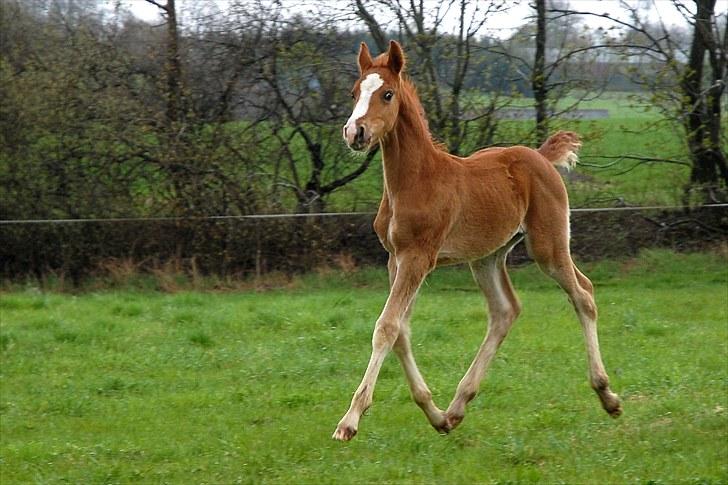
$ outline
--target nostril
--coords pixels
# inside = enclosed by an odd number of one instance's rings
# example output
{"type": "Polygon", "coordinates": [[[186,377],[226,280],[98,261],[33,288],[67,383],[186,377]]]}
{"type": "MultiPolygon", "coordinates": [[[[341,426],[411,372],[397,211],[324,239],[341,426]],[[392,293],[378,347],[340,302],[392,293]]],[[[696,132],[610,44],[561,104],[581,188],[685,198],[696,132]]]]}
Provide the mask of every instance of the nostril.
{"type": "Polygon", "coordinates": [[[364,138],[364,128],[363,126],[359,126],[357,130],[356,137],[358,141],[362,141],[364,138]]]}

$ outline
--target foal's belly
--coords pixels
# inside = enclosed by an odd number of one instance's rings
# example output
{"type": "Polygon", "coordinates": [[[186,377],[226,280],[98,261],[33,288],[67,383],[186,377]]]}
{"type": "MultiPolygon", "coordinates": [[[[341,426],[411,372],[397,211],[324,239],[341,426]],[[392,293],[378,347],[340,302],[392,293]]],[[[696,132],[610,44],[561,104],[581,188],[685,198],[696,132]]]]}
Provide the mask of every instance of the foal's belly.
{"type": "Polygon", "coordinates": [[[489,204],[489,210],[477,206],[468,211],[453,214],[454,222],[446,229],[447,235],[442,239],[442,232],[438,232],[435,225],[428,224],[427,217],[409,217],[403,221],[397,220],[396,216],[385,207],[388,211],[380,211],[374,223],[375,230],[382,244],[389,253],[396,254],[398,249],[421,246],[432,249],[431,242],[441,241],[436,256],[438,266],[456,264],[481,259],[490,255],[508,243],[517,233],[522,232],[523,210],[506,199],[499,205],[489,204]]]}
{"type": "Polygon", "coordinates": [[[517,233],[521,232],[520,224],[516,221],[505,221],[498,225],[485,224],[474,227],[466,225],[454,229],[446,239],[438,252],[437,259],[438,266],[461,263],[481,259],[490,255],[508,243],[517,233]]]}

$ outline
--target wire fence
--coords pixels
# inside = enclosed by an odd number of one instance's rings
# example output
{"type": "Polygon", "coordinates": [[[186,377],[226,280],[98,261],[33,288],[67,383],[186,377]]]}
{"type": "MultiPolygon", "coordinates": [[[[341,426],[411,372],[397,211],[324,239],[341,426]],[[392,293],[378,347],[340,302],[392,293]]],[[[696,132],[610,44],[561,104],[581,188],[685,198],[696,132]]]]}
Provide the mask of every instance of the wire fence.
{"type": "MultiPolygon", "coordinates": [[[[108,268],[121,263],[142,272],[152,272],[170,267],[182,272],[238,277],[259,276],[271,272],[298,273],[323,267],[380,265],[386,263],[387,256],[372,228],[374,212],[337,212],[333,213],[223,215],[181,217],[119,217],[97,218],[0,220],[0,279],[14,280],[28,276],[40,278],[48,274],[60,274],[77,283],[86,277],[102,274],[108,268]]],[[[644,248],[663,247],[679,250],[698,250],[725,243],[728,239],[728,204],[712,204],[697,207],[677,206],[656,206],[571,209],[571,249],[576,258],[583,261],[631,256],[644,248]]],[[[522,245],[511,254],[511,263],[525,262],[528,257],[522,245]]]]}
{"type": "MultiPolygon", "coordinates": [[[[377,212],[321,212],[317,213],[300,213],[229,215],[191,216],[137,217],[80,218],[70,219],[18,219],[0,220],[0,225],[43,224],[103,223],[130,222],[166,222],[189,221],[255,220],[270,219],[305,218],[339,217],[352,216],[375,216],[377,212]]],[[[665,210],[683,210],[728,208],[728,202],[719,204],[709,204],[698,206],[675,205],[667,206],[633,206],[589,208],[570,208],[571,213],[613,212],[630,211],[665,210]]]]}

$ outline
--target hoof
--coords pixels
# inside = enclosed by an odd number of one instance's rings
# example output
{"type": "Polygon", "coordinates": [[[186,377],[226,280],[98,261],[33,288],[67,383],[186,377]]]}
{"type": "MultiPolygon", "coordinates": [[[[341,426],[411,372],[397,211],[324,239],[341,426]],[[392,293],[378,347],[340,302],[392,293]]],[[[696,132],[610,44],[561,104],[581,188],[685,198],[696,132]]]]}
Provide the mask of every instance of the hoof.
{"type": "Polygon", "coordinates": [[[332,438],[339,441],[348,441],[352,439],[357,433],[357,429],[352,427],[343,425],[339,425],[333,434],[332,438]]]}
{"type": "Polygon", "coordinates": [[[611,417],[616,418],[622,414],[623,410],[620,401],[619,397],[613,393],[609,392],[604,394],[599,394],[604,409],[611,417]]]}
{"type": "Polygon", "coordinates": [[[443,434],[448,434],[452,429],[448,424],[446,420],[445,419],[442,423],[438,424],[437,425],[433,424],[433,428],[439,433],[445,435],[443,434]]]}
{"type": "Polygon", "coordinates": [[[458,426],[462,421],[464,417],[463,415],[453,415],[446,412],[443,417],[444,417],[443,421],[437,425],[432,425],[439,433],[444,434],[448,434],[458,426]]]}
{"type": "Polygon", "coordinates": [[[457,415],[446,413],[446,421],[450,430],[450,431],[456,428],[463,421],[464,417],[464,415],[457,415]]]}
{"type": "Polygon", "coordinates": [[[616,406],[606,409],[607,413],[613,418],[617,418],[622,415],[623,411],[621,404],[620,404],[618,400],[616,406]]]}

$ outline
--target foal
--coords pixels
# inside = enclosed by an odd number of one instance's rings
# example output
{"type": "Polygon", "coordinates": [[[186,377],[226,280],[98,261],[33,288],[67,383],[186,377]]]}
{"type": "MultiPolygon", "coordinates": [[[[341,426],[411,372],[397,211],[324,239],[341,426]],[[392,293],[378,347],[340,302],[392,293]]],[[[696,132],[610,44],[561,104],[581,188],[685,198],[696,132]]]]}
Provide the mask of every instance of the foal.
{"type": "Polygon", "coordinates": [[[360,151],[368,150],[379,144],[382,150],[385,188],[373,228],[389,254],[390,293],[373,332],[371,357],[362,381],[355,392],[349,409],[339,423],[332,438],[349,441],[356,433],[361,415],[370,405],[377,377],[386,355],[393,349],[405,372],[414,401],[420,406],[435,429],[446,434],[462,421],[467,403],[474,398],[487,368],[520,311],[520,304],[505,269],[506,258],[511,249],[524,238],[530,253],[542,270],[563,288],[572,302],[582,326],[588,355],[590,382],[608,413],[616,418],[622,411],[618,396],[609,389],[608,377],[601,359],[596,328],[597,314],[591,281],[574,266],[569,249],[569,207],[565,187],[554,165],[572,166],[581,143],[574,132],[560,132],[550,137],[538,151],[521,146],[485,149],[463,158],[449,154],[432,141],[415,88],[403,73],[405,59],[399,43],[392,41],[387,52],[373,60],[365,43],[361,44],[358,60],[360,76],[352,92],[356,104],[342,134],[350,148],[360,151]],[[487,335],[470,367],[458,385],[454,398],[444,413],[433,403],[432,395],[418,369],[411,350],[409,319],[417,292],[426,275],[438,265],[468,262],[475,279],[485,295],[490,314],[487,335]]]}

